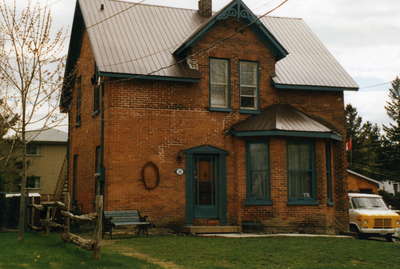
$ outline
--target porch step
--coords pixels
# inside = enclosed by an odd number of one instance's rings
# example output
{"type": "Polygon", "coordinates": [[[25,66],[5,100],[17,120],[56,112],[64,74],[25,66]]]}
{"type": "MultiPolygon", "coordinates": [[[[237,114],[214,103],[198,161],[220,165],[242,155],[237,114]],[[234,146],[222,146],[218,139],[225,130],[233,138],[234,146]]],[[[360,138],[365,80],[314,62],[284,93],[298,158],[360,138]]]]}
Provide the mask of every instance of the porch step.
{"type": "Polygon", "coordinates": [[[241,231],[241,227],[239,226],[185,226],[185,232],[192,234],[209,234],[228,233],[240,233],[241,231]]]}

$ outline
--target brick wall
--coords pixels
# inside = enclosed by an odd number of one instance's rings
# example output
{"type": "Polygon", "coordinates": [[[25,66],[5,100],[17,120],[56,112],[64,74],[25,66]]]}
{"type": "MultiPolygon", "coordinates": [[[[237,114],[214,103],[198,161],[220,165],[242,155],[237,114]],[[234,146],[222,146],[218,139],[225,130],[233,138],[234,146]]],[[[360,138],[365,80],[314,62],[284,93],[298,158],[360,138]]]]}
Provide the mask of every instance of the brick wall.
{"type": "MultiPolygon", "coordinates": [[[[320,139],[316,141],[316,161],[319,206],[287,206],[286,141],[284,137],[273,137],[269,139],[270,147],[272,206],[244,206],[246,192],[245,141],[225,134],[227,130],[236,122],[249,116],[239,113],[238,67],[239,60],[251,60],[260,62],[260,103],[262,108],[277,103],[291,104],[309,115],[323,119],[344,135],[344,119],[343,94],[335,92],[299,91],[284,91],[275,89],[271,82],[271,77],[274,73],[275,59],[267,47],[261,42],[251,30],[247,29],[234,38],[196,58],[203,76],[198,84],[150,81],[108,79],[105,84],[105,151],[106,185],[105,207],[109,210],[130,209],[138,209],[159,225],[171,222],[185,222],[185,176],[178,176],[175,172],[176,168],[185,168],[185,160],[177,160],[183,150],[196,146],[208,144],[228,151],[227,164],[227,199],[229,224],[238,224],[246,220],[260,220],[267,227],[268,231],[298,231],[310,229],[316,232],[333,232],[347,229],[347,206],[345,197],[344,154],[342,143],[335,143],[334,149],[335,161],[334,167],[335,197],[335,206],[327,207],[326,188],[324,140],[320,139]],[[233,113],[208,112],[208,65],[209,57],[229,58],[231,66],[231,98],[233,113]],[[150,160],[159,166],[161,176],[159,187],[151,191],[145,189],[140,179],[142,167],[150,160]]],[[[80,154],[78,198],[86,211],[91,210],[94,190],[94,151],[99,142],[98,117],[92,117],[91,112],[92,103],[90,79],[93,73],[93,61],[87,35],[85,35],[78,69],[84,78],[84,103],[82,113],[82,127],[76,128],[70,125],[71,137],[71,155],[80,154]]],[[[220,21],[193,49],[193,52],[203,49],[216,39],[226,36],[242,25],[234,20],[220,21]]],[[[73,123],[75,107],[73,103],[69,123],[73,123]]]]}

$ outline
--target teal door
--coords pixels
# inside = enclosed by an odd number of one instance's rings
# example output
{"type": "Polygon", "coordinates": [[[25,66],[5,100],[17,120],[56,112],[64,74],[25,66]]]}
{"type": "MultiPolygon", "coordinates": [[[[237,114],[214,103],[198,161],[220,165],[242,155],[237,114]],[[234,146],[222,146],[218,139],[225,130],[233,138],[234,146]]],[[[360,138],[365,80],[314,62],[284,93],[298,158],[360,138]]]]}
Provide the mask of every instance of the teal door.
{"type": "Polygon", "coordinates": [[[195,154],[194,157],[193,182],[193,186],[194,218],[218,218],[218,209],[219,199],[218,195],[219,191],[219,173],[218,160],[217,155],[195,154]]]}

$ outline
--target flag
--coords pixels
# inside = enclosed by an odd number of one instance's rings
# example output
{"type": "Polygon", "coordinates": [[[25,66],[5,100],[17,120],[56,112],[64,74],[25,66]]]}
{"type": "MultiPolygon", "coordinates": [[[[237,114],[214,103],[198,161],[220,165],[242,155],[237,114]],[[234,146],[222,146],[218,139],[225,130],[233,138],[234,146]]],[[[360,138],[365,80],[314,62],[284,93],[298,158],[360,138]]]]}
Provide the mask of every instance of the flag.
{"type": "Polygon", "coordinates": [[[346,145],[346,151],[351,151],[352,149],[352,139],[348,139],[350,140],[347,140],[346,145]]]}

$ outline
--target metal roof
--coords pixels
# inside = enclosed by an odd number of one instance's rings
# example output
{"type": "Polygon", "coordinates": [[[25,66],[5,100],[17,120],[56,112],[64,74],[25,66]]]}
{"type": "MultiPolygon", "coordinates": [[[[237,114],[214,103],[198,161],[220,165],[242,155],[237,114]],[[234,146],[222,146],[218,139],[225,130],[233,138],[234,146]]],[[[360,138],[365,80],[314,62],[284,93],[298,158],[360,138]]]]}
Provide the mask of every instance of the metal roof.
{"type": "MultiPolygon", "coordinates": [[[[185,65],[173,65],[177,62],[172,52],[209,19],[200,16],[196,10],[133,3],[118,1],[78,0],[91,43],[96,62],[100,72],[111,73],[161,76],[172,77],[195,77],[195,74],[185,65]],[[104,4],[104,10],[100,9],[100,4],[104,4]],[[136,5],[130,9],[130,5],[136,5]],[[112,17],[104,21],[107,17],[112,17]]],[[[330,87],[345,89],[354,89],[358,87],[354,81],[316,37],[301,19],[266,17],[261,20],[267,28],[290,54],[276,64],[276,75],[273,79],[276,84],[330,87]]]]}
{"type": "Polygon", "coordinates": [[[60,143],[66,143],[68,140],[68,134],[65,132],[55,129],[49,129],[47,130],[41,130],[27,131],[26,134],[27,140],[31,142],[41,142],[60,143]]]}
{"type": "Polygon", "coordinates": [[[232,132],[239,132],[280,131],[287,132],[303,132],[318,133],[333,134],[337,135],[334,130],[326,126],[290,105],[284,104],[277,104],[267,107],[262,113],[250,117],[232,126],[232,132]]]}
{"type": "Polygon", "coordinates": [[[378,185],[379,188],[382,183],[378,181],[363,175],[349,169],[347,169],[347,172],[354,175],[359,177],[365,180],[370,181],[370,182],[378,185]]]}

